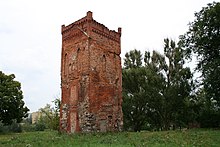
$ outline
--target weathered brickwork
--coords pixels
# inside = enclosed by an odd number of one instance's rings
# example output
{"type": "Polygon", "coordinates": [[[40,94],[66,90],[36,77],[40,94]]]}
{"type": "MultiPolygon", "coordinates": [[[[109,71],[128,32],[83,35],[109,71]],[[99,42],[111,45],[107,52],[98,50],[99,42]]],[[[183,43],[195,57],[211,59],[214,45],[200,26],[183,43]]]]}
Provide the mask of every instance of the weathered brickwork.
{"type": "Polygon", "coordinates": [[[121,28],[118,28],[118,32],[110,30],[102,24],[98,23],[93,19],[92,12],[89,11],[85,17],[67,26],[63,25],[62,28],[62,50],[61,73],[61,80],[62,96],[60,116],[60,130],[70,133],[79,132],[95,132],[118,131],[122,130],[123,122],[123,117],[121,103],[122,105],[122,77],[121,60],[120,56],[121,50],[120,40],[121,36],[121,28]]]}

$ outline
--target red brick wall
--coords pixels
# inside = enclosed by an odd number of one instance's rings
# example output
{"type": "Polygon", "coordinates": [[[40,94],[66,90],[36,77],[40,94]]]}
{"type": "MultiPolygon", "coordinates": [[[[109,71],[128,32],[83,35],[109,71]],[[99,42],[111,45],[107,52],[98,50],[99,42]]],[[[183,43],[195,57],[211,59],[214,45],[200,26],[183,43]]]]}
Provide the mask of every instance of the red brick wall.
{"type": "Polygon", "coordinates": [[[121,105],[122,103],[122,75],[120,52],[121,54],[120,40],[121,34],[121,30],[119,27],[118,32],[110,30],[103,25],[95,21],[92,17],[92,12],[87,12],[87,15],[83,18],[67,26],[62,25],[62,50],[61,75],[62,101],[60,115],[60,130],[71,133],[76,132],[90,132],[121,131],[123,124],[123,117],[121,105]]]}

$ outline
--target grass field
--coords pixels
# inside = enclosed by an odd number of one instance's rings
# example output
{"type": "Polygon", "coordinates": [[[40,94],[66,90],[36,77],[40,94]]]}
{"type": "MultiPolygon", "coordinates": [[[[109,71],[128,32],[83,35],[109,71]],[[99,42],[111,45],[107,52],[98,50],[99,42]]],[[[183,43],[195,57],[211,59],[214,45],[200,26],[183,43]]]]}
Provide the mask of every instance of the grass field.
{"type": "Polygon", "coordinates": [[[73,135],[61,134],[61,135],[54,131],[34,132],[28,132],[0,135],[0,147],[73,147],[77,146],[88,147],[108,147],[112,146],[119,147],[136,146],[134,147],[149,146],[178,146],[176,147],[185,146],[220,146],[220,130],[214,130],[194,129],[196,130],[178,131],[173,131],[151,132],[132,132],[110,133],[106,133],[84,134],[71,134],[73,135]]]}

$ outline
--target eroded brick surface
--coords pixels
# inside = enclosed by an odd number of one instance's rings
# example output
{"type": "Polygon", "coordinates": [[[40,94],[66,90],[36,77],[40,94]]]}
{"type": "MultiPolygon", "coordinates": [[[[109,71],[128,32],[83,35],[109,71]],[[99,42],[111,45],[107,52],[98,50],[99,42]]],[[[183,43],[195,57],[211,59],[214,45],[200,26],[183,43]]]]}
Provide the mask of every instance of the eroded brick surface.
{"type": "Polygon", "coordinates": [[[95,132],[118,131],[122,130],[123,122],[123,117],[121,104],[122,104],[122,74],[120,53],[121,53],[120,39],[121,35],[121,28],[119,28],[117,32],[110,30],[103,25],[95,21],[92,16],[92,12],[87,12],[87,15],[81,19],[67,26],[63,25],[62,28],[62,50],[61,73],[61,81],[62,95],[60,117],[60,130],[70,133],[79,132],[95,132]]]}

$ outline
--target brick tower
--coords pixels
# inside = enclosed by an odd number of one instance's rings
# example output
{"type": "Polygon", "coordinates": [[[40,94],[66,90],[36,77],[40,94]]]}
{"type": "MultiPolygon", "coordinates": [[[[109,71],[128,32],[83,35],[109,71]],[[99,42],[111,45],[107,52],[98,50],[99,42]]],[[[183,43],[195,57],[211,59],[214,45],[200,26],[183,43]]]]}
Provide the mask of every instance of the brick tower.
{"type": "Polygon", "coordinates": [[[61,73],[61,81],[62,95],[60,115],[60,130],[68,133],[81,132],[97,132],[116,131],[120,131],[123,125],[122,102],[122,77],[121,60],[120,56],[121,50],[120,40],[121,34],[121,28],[118,28],[118,32],[109,29],[102,24],[99,23],[93,19],[92,12],[88,11],[86,16],[68,26],[62,25],[62,50],[61,73]]]}

